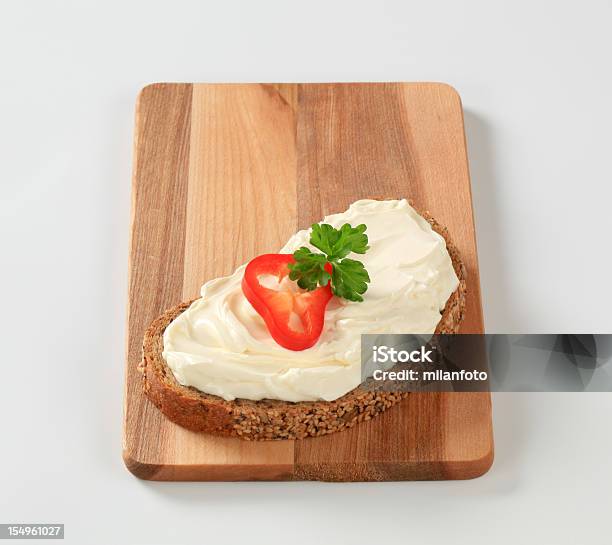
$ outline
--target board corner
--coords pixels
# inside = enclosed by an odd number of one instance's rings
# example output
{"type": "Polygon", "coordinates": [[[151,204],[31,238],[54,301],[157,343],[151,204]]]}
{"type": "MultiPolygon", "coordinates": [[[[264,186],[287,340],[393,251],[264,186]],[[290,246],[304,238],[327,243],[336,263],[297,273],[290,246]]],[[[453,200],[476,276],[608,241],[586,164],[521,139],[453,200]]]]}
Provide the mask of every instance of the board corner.
{"type": "Polygon", "coordinates": [[[159,475],[163,468],[163,465],[150,463],[140,459],[137,455],[128,448],[123,448],[122,457],[124,464],[129,472],[136,477],[142,480],[157,480],[155,476],[159,475]]]}

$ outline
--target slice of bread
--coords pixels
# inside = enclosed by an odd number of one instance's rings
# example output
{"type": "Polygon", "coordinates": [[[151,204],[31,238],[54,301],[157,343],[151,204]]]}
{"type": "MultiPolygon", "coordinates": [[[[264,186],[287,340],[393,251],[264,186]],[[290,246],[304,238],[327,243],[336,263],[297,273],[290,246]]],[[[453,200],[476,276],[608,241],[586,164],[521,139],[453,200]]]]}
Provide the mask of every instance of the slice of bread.
{"type": "MultiPolygon", "coordinates": [[[[145,333],[141,369],[143,373],[145,394],[170,420],[190,430],[225,436],[235,436],[248,440],[299,439],[311,436],[320,436],[349,428],[362,421],[368,420],[399,402],[410,394],[399,392],[372,392],[358,387],[336,400],[329,402],[287,402],[275,400],[254,401],[242,399],[227,401],[217,396],[206,394],[194,388],[180,385],[162,357],[164,329],[192,303],[187,301],[167,311],[156,319],[145,333]]],[[[428,214],[423,214],[434,230],[444,237],[456,273],[459,279],[459,285],[446,304],[435,333],[457,333],[464,314],[466,287],[466,270],[456,249],[449,238],[447,230],[440,225],[428,214]]]]}

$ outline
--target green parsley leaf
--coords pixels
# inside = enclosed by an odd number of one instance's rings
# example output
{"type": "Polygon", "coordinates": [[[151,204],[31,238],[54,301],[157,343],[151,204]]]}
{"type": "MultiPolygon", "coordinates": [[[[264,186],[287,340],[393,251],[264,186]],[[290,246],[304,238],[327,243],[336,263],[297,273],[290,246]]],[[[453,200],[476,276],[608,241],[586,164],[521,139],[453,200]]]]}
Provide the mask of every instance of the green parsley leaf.
{"type": "Polygon", "coordinates": [[[332,279],[332,290],[335,295],[352,301],[361,302],[364,300],[361,295],[365,293],[368,287],[367,285],[370,281],[369,275],[363,264],[359,261],[346,258],[338,262],[332,264],[333,268],[332,279]]]}
{"type": "Polygon", "coordinates": [[[342,259],[352,252],[360,254],[364,254],[368,248],[368,238],[365,234],[366,229],[366,225],[362,224],[354,228],[350,224],[346,223],[338,230],[328,224],[313,224],[310,243],[317,248],[327,254],[329,260],[342,259]]]}
{"type": "Polygon", "coordinates": [[[330,274],[324,268],[327,261],[326,255],[311,252],[310,248],[302,247],[293,253],[296,262],[289,264],[290,273],[289,278],[297,283],[300,288],[310,291],[314,290],[319,286],[326,286],[331,278],[330,274]]]}
{"type": "Polygon", "coordinates": [[[312,224],[310,243],[326,255],[313,252],[308,247],[301,247],[293,253],[295,262],[289,265],[290,272],[289,278],[297,282],[300,288],[311,291],[320,286],[326,286],[330,281],[333,293],[348,300],[360,302],[364,300],[362,296],[367,290],[370,278],[362,262],[345,257],[350,253],[363,254],[369,249],[368,242],[368,237],[365,233],[367,227],[363,224],[353,227],[347,223],[337,229],[328,224],[312,224]],[[327,262],[333,266],[331,275],[324,269],[327,262]]]}

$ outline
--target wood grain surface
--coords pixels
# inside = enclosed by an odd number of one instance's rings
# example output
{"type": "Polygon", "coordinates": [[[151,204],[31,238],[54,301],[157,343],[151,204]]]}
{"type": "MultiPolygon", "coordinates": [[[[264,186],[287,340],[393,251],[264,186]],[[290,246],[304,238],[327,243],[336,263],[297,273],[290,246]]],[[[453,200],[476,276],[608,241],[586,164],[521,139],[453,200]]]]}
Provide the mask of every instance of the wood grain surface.
{"type": "Polygon", "coordinates": [[[378,83],[344,84],[153,84],[142,89],[137,104],[134,162],[123,459],[137,477],[156,480],[271,480],[276,479],[375,480],[467,479],[483,474],[493,462],[493,446],[490,395],[477,393],[418,393],[376,418],[341,433],[298,441],[251,442],[190,432],[168,421],[143,395],[139,365],[143,334],[149,323],[166,309],[197,296],[203,282],[229,272],[260,253],[277,251],[295,231],[331,213],[342,211],[358,198],[407,198],[447,226],[468,270],[468,300],[463,332],[483,332],[483,325],[469,177],[460,96],[445,84],[378,83]]]}

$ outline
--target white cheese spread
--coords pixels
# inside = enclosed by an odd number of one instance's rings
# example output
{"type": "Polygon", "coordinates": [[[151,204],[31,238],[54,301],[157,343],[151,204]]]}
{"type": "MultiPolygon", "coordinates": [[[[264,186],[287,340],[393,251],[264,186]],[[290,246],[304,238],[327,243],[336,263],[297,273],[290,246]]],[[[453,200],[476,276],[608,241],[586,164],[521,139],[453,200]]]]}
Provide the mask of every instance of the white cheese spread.
{"type": "MultiPolygon", "coordinates": [[[[370,248],[365,255],[351,254],[347,257],[362,261],[370,276],[371,282],[362,302],[352,302],[334,297],[327,306],[323,334],[314,346],[302,351],[284,349],[272,339],[263,320],[246,299],[241,290],[244,264],[231,275],[209,281],[201,288],[201,296],[166,328],[163,336],[164,358],[179,383],[228,400],[239,398],[258,400],[265,398],[296,402],[337,399],[361,383],[360,334],[397,333],[432,334],[439,323],[442,309],[459,284],[444,239],[404,200],[361,200],[352,204],[347,211],[325,217],[322,221],[338,228],[345,223],[353,225],[366,224],[370,248]]],[[[279,253],[291,253],[302,246],[309,246],[310,230],[301,230],[291,237],[279,253]]]]}

